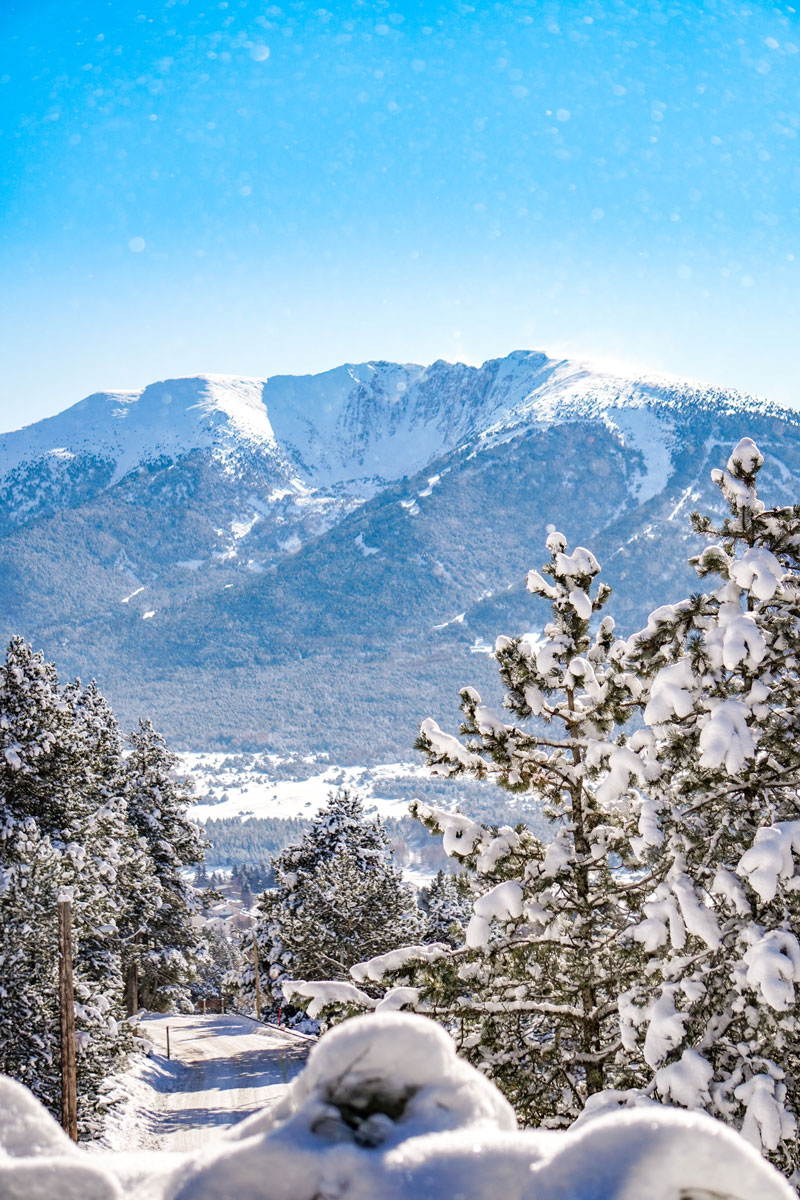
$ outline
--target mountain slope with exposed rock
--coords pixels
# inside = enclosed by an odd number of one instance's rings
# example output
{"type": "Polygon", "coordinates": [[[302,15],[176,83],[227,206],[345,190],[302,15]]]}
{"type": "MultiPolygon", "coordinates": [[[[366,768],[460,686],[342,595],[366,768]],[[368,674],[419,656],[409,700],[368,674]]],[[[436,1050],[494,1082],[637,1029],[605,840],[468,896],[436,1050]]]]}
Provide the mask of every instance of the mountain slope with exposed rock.
{"type": "Polygon", "coordinates": [[[522,586],[527,569],[540,563],[548,527],[593,548],[616,592],[610,607],[623,629],[635,629],[652,607],[691,590],[689,511],[718,502],[708,477],[741,435],[753,436],[768,456],[763,478],[770,502],[800,500],[800,417],[750,397],[681,380],[619,377],[574,362],[520,351],[477,368],[441,362],[426,367],[378,362],[340,367],[321,375],[258,380],[209,376],[161,382],[136,393],[100,393],[47,420],[0,437],[0,585],[4,637],[22,631],[67,673],[94,674],[127,721],[146,710],[179,745],[328,750],[341,760],[409,753],[418,720],[430,713],[453,723],[459,686],[494,684],[490,649],[496,635],[534,628],[542,616],[522,586]]]}

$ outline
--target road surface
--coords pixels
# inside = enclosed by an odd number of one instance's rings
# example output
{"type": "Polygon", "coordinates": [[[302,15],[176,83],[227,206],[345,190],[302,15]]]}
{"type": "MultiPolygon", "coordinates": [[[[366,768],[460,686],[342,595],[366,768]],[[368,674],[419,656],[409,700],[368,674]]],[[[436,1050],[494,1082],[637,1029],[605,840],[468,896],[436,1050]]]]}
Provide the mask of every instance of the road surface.
{"type": "Polygon", "coordinates": [[[250,1114],[271,1107],[282,1097],[289,1081],[302,1069],[313,1040],[235,1015],[196,1015],[146,1017],[142,1022],[143,1033],[154,1042],[157,1055],[166,1055],[166,1030],[169,1026],[171,1058],[158,1089],[158,1108],[147,1116],[151,1124],[142,1141],[161,1150],[187,1151],[205,1144],[211,1131],[231,1126],[250,1114]]]}

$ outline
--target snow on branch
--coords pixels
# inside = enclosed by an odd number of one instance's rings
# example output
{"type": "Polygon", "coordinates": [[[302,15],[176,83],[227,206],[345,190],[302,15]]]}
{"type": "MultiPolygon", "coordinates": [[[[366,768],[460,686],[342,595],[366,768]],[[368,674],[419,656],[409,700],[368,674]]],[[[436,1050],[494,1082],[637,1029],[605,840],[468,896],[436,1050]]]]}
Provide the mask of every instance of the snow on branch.
{"type": "MultiPolygon", "coordinates": [[[[480,766],[481,762],[480,757],[466,748],[456,737],[443,731],[433,719],[427,718],[420,726],[421,739],[429,744],[432,752],[439,761],[438,770],[444,769],[447,774],[447,764],[452,764],[452,769],[464,768],[468,769],[480,766]]],[[[434,766],[432,770],[436,771],[438,766],[434,766]]]]}
{"type": "Polygon", "coordinates": [[[793,880],[796,875],[795,855],[800,855],[800,821],[791,821],[760,828],[756,833],[753,845],[742,856],[736,868],[736,874],[746,879],[765,904],[772,901],[777,893],[779,881],[793,880]]]}
{"type": "Polygon", "coordinates": [[[363,983],[368,981],[379,982],[389,975],[396,974],[410,963],[422,962],[427,963],[433,962],[445,956],[449,951],[449,947],[442,943],[433,943],[424,945],[408,946],[393,950],[356,964],[350,968],[350,975],[358,983],[363,983]]]}

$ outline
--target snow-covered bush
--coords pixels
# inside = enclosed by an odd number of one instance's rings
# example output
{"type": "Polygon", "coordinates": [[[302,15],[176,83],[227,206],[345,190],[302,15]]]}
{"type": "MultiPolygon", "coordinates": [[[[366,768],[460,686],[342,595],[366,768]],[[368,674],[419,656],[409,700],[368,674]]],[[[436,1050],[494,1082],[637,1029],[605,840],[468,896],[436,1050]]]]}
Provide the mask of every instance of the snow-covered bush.
{"type": "Polygon", "coordinates": [[[313,1051],[305,1071],[292,1082],[283,1100],[187,1155],[88,1154],[73,1145],[23,1087],[0,1077],[0,1195],[6,1200],[58,1196],[60,1200],[116,1200],[124,1194],[154,1200],[323,1200],[421,1200],[499,1200],[789,1200],[795,1193],[743,1138],[705,1115],[683,1113],[660,1106],[592,1118],[568,1133],[517,1131],[513,1111],[493,1085],[458,1057],[450,1038],[436,1024],[406,1013],[350,1020],[325,1036],[313,1051]]]}

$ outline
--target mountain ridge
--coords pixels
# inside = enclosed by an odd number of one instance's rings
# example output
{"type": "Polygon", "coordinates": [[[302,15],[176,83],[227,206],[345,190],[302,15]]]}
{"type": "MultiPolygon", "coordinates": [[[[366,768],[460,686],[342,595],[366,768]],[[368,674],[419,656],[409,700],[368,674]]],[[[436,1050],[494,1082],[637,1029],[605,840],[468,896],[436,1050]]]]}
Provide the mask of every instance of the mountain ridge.
{"type": "Polygon", "coordinates": [[[639,409],[655,403],[667,410],[688,401],[696,405],[721,403],[734,410],[790,413],[760,398],[675,377],[641,374],[628,377],[596,369],[581,360],[551,359],[539,351],[515,351],[503,359],[489,359],[479,367],[439,360],[428,366],[371,361],[302,376],[278,375],[266,378],[207,374],[162,380],[140,389],[93,393],[58,414],[0,436],[0,484],[21,464],[50,456],[61,466],[72,456],[114,461],[111,485],[142,464],[199,450],[215,449],[223,454],[237,438],[305,471],[304,484],[336,485],[398,478],[398,466],[363,472],[365,451],[385,434],[393,450],[404,449],[411,457],[401,458],[402,474],[412,473],[466,437],[499,437],[530,421],[545,423],[600,416],[610,408],[639,409]],[[440,440],[419,444],[419,429],[443,424],[440,440]],[[417,439],[412,451],[397,442],[404,415],[408,433],[417,439]],[[430,388],[450,375],[449,387],[430,388]],[[431,390],[439,404],[429,403],[431,390]]]}
{"type": "Polygon", "coordinates": [[[741,393],[652,375],[629,378],[537,352],[520,351],[482,365],[348,364],[320,375],[250,380],[235,375],[160,382],[136,393],[102,393],[46,422],[0,439],[0,632],[28,635],[68,672],[94,674],[127,721],[146,710],[184,748],[319,749],[364,758],[366,729],[377,753],[407,755],[418,720],[432,712],[453,724],[460,685],[494,686],[489,654],[496,634],[526,631],[545,618],[521,586],[527,569],[540,565],[547,531],[555,527],[596,552],[616,593],[611,607],[623,630],[633,630],[657,604],[676,599],[694,584],[686,558],[698,547],[685,518],[692,507],[713,509],[718,497],[707,476],[743,434],[754,436],[768,455],[763,480],[774,501],[791,502],[800,496],[800,415],[741,393]]]}

